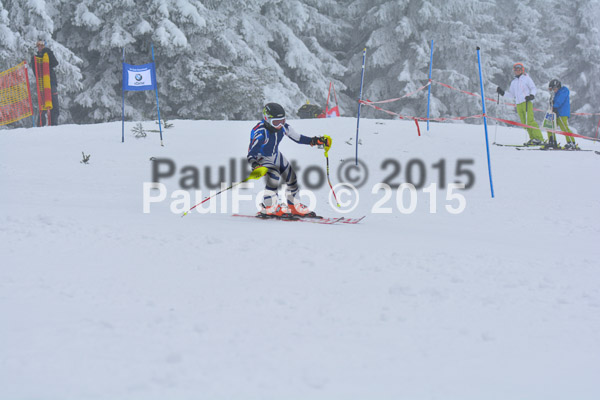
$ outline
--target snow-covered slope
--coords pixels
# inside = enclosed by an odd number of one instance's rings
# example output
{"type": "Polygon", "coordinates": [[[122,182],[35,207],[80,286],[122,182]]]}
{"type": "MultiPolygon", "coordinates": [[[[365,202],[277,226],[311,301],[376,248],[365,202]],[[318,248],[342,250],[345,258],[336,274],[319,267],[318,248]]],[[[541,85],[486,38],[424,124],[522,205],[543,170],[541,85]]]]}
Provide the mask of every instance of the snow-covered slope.
{"type": "MultiPolygon", "coordinates": [[[[192,205],[207,195],[206,166],[214,183],[221,165],[227,180],[239,181],[253,122],[174,121],[174,127],[164,131],[165,146],[161,148],[156,134],[135,140],[126,124],[126,143],[120,143],[121,123],[11,130],[0,133],[0,317],[0,397],[8,399],[42,398],[63,399],[315,398],[444,399],[598,399],[600,392],[596,377],[600,360],[600,274],[599,270],[600,192],[597,175],[600,157],[593,152],[543,152],[491,146],[495,199],[490,196],[483,126],[434,124],[419,137],[413,123],[387,120],[361,120],[359,155],[369,169],[369,181],[359,189],[360,203],[348,216],[367,216],[359,225],[327,225],[231,218],[232,190],[216,199],[217,213],[180,216],[185,207],[170,197],[195,166],[199,171],[202,194],[191,193],[192,205]],[[408,168],[417,182],[420,161],[427,176],[424,186],[440,181],[441,159],[446,183],[467,180],[468,173],[457,176],[457,169],[471,171],[476,180],[472,188],[461,192],[467,204],[461,214],[451,214],[445,207],[458,208],[459,200],[446,200],[448,190],[436,189],[436,213],[431,213],[431,195],[417,189],[415,211],[401,214],[394,195],[384,202],[384,191],[372,193],[373,187],[393,174],[396,163],[402,168],[392,183],[404,182],[408,168]],[[149,204],[150,213],[143,213],[143,183],[151,181],[153,158],[173,160],[177,173],[164,180],[167,201],[149,204]],[[374,205],[381,201],[392,213],[372,213],[374,205]],[[92,155],[87,166],[81,163],[82,152],[92,155]]],[[[290,121],[297,130],[309,136],[329,134],[334,141],[330,154],[332,184],[339,183],[338,169],[354,156],[355,118],[290,121]]],[[[300,178],[310,166],[325,168],[324,151],[287,141],[280,146],[286,157],[297,161],[300,178]]],[[[329,187],[326,183],[314,192],[317,212],[329,216],[338,215],[328,204],[329,187]]],[[[496,140],[502,143],[521,143],[527,138],[523,130],[499,127],[496,140]]],[[[263,181],[238,193],[243,196],[259,193],[263,181]]],[[[242,200],[241,213],[255,213],[252,202],[242,200]]],[[[582,148],[600,150],[598,144],[581,143],[582,148]]],[[[409,207],[409,191],[405,191],[402,206],[409,207]]],[[[339,187],[340,202],[350,199],[339,187]]],[[[358,177],[360,170],[349,170],[350,178],[358,177]]],[[[490,143],[497,135],[491,126],[490,143]]]]}

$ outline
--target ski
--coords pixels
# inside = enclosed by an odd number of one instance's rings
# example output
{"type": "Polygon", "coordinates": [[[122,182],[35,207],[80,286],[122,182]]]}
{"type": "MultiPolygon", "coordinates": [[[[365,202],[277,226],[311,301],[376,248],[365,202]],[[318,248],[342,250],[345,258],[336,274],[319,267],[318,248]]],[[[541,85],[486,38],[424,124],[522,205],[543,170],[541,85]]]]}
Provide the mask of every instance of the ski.
{"type": "Polygon", "coordinates": [[[286,221],[293,222],[303,222],[321,224],[330,224],[330,225],[338,223],[351,224],[356,224],[363,220],[365,216],[358,218],[332,217],[325,217],[317,218],[313,217],[305,218],[298,217],[290,218],[278,218],[274,217],[270,218],[260,218],[255,215],[239,214],[232,214],[232,216],[237,217],[252,218],[266,220],[286,221]]]}
{"type": "Polygon", "coordinates": [[[355,218],[346,218],[342,217],[341,223],[350,224],[356,224],[363,220],[366,216],[361,216],[363,217],[355,218]]]}
{"type": "Polygon", "coordinates": [[[266,220],[292,222],[303,222],[321,224],[334,224],[342,220],[344,217],[338,218],[302,218],[298,217],[286,218],[279,218],[275,217],[263,218],[257,217],[256,215],[236,214],[231,215],[235,217],[239,217],[252,218],[262,220],[266,220]]]}
{"type": "Polygon", "coordinates": [[[582,151],[589,152],[594,150],[582,149],[575,149],[577,150],[570,149],[566,149],[562,148],[558,149],[553,149],[535,148],[517,148],[517,150],[535,150],[552,152],[553,151],[557,151],[576,152],[580,152],[582,151]]]}
{"type": "Polygon", "coordinates": [[[304,222],[310,222],[330,224],[340,222],[338,223],[351,224],[356,224],[363,220],[365,216],[358,218],[334,217],[329,217],[315,216],[313,217],[298,217],[298,219],[304,222]]]}
{"type": "Polygon", "coordinates": [[[535,148],[543,145],[527,145],[521,144],[523,145],[509,144],[505,144],[493,143],[493,145],[505,147],[509,147],[524,148],[530,147],[535,148]]]}

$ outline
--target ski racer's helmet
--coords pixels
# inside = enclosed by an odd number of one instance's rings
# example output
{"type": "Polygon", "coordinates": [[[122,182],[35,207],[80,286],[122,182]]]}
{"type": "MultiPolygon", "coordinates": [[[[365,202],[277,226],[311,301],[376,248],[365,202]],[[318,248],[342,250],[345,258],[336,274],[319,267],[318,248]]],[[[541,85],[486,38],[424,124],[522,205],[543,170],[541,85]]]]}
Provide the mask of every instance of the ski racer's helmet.
{"type": "Polygon", "coordinates": [[[525,73],[525,68],[523,64],[524,63],[518,62],[513,65],[513,71],[520,69],[522,70],[522,73],[525,73]]]}
{"type": "Polygon", "coordinates": [[[548,89],[560,89],[562,85],[560,81],[557,79],[552,79],[549,83],[548,87],[550,88],[548,89]]]}
{"type": "Polygon", "coordinates": [[[285,116],[285,112],[284,108],[280,105],[276,103],[269,103],[264,106],[263,112],[263,118],[266,124],[278,130],[284,125],[286,120],[285,116]]]}

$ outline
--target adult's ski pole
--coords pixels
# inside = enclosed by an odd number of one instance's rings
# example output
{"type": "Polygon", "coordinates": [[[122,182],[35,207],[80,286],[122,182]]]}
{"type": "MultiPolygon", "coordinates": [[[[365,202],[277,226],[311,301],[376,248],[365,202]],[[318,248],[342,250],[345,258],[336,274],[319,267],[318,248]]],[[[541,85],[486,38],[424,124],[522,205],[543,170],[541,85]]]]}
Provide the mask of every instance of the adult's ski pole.
{"type": "Polygon", "coordinates": [[[242,181],[233,184],[227,188],[222,190],[211,196],[207,197],[199,203],[190,208],[190,209],[182,214],[182,217],[190,213],[193,209],[211,199],[222,193],[231,189],[236,186],[248,181],[252,179],[259,179],[267,173],[268,169],[265,167],[258,167],[252,171],[248,177],[242,181]]]}
{"type": "Polygon", "coordinates": [[[500,94],[498,93],[497,103],[496,110],[496,123],[495,130],[494,143],[492,144],[496,144],[497,130],[499,122],[498,119],[498,109],[500,105],[499,100],[500,94]]]}

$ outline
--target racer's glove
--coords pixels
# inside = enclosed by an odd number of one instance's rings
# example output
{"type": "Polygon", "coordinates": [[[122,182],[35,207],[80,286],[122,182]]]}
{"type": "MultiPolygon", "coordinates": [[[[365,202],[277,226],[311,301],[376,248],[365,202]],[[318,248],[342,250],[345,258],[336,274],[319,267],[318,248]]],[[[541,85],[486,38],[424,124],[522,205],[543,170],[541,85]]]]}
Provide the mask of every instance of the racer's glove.
{"type": "Polygon", "coordinates": [[[312,137],[311,140],[310,145],[313,146],[318,145],[316,146],[323,147],[321,146],[330,147],[331,145],[331,138],[327,136],[322,136],[320,137],[312,137]]]}
{"type": "Polygon", "coordinates": [[[256,163],[257,166],[256,166],[250,174],[248,178],[249,179],[258,179],[262,177],[268,172],[268,168],[267,167],[261,166],[256,163]]]}

